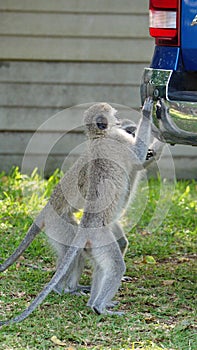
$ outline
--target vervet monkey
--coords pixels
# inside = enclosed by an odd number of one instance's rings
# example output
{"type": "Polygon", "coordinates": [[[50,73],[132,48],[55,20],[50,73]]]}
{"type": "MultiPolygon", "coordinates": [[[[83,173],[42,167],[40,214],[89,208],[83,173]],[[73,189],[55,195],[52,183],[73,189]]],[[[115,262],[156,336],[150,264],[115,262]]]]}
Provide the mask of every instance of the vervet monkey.
{"type": "MultiPolygon", "coordinates": [[[[80,294],[84,292],[86,293],[90,291],[90,286],[80,286],[79,282],[82,272],[84,265],[84,256],[82,253],[81,256],[76,258],[72,265],[72,268],[68,277],[62,280],[53,290],[61,294],[64,289],[64,292],[70,292],[76,294],[80,294]]],[[[155,138],[150,146],[147,153],[145,162],[143,164],[143,168],[146,169],[151,165],[153,161],[159,159],[164,145],[164,143],[155,138]]],[[[112,231],[118,243],[123,256],[123,258],[125,254],[128,246],[128,241],[126,237],[125,233],[119,222],[115,222],[112,227],[112,231]]],[[[121,128],[134,137],[136,132],[137,126],[133,121],[124,118],[121,122],[121,128]]],[[[63,246],[61,252],[59,255],[59,263],[60,263],[68,247],[63,246]]],[[[84,169],[83,176],[79,177],[82,181],[86,181],[87,177],[87,171],[88,170],[84,169]]],[[[56,249],[59,254],[58,247],[58,243],[56,249]]]]}
{"type": "MultiPolygon", "coordinates": [[[[20,255],[24,252],[36,236],[44,228],[46,233],[49,237],[49,241],[57,253],[57,266],[61,263],[62,259],[70,245],[76,233],[78,224],[73,214],[76,210],[67,201],[62,191],[62,182],[67,182],[70,186],[70,190],[72,190],[73,174],[78,173],[78,170],[81,169],[79,176],[78,183],[82,195],[85,196],[87,184],[87,156],[86,154],[80,158],[66,174],[65,176],[55,188],[48,203],[35,220],[24,239],[14,252],[4,263],[0,265],[0,272],[2,272],[15,262],[20,255]]],[[[78,284],[84,265],[84,260],[82,256],[78,256],[73,263],[69,275],[66,279],[61,281],[53,290],[61,294],[64,289],[67,292],[75,293],[79,290],[90,290],[90,286],[81,286],[78,284]]],[[[118,222],[113,224],[113,231],[119,245],[121,251],[124,256],[128,243],[123,230],[118,222]]],[[[73,196],[77,196],[73,187],[73,196]]],[[[80,206],[78,203],[78,209],[80,206]]]]}
{"type": "MultiPolygon", "coordinates": [[[[76,162],[70,171],[66,174],[64,179],[57,185],[46,207],[44,208],[31,226],[26,236],[20,245],[15,251],[4,263],[0,265],[0,271],[2,272],[15,262],[17,259],[29,245],[38,233],[44,228],[46,233],[50,237],[49,241],[55,250],[58,257],[57,262],[57,266],[60,264],[76,233],[77,227],[77,222],[73,214],[76,210],[69,205],[62,191],[61,182],[66,181],[70,186],[72,188],[73,175],[81,168],[79,179],[80,192],[85,195],[87,178],[86,161],[87,156],[86,154],[76,162]],[[62,243],[62,236],[64,241],[62,243]]],[[[76,293],[79,291],[89,291],[91,286],[81,286],[78,284],[84,265],[84,259],[81,253],[75,260],[74,259],[67,278],[63,278],[53,290],[60,294],[64,291],[67,292],[76,293]]],[[[113,224],[113,231],[118,243],[123,256],[126,250],[128,243],[123,230],[118,222],[113,224]]],[[[76,196],[74,188],[72,195],[76,196]]]]}
{"type": "MultiPolygon", "coordinates": [[[[106,309],[119,287],[125,268],[123,257],[116,239],[112,231],[113,223],[117,222],[126,207],[133,192],[133,187],[136,187],[137,175],[145,161],[150,140],[151,127],[152,105],[151,99],[147,99],[142,110],[142,116],[137,128],[135,138],[122,130],[116,117],[116,110],[106,103],[96,104],[89,108],[85,113],[85,123],[89,139],[88,158],[88,181],[86,196],[83,204],[84,212],[75,236],[70,247],[66,253],[51,280],[25,311],[9,321],[1,322],[0,325],[21,321],[29,315],[46,297],[62,278],[68,273],[73,261],[83,250],[93,263],[94,269],[90,298],[88,304],[97,314],[107,313],[111,314],[115,312],[106,309]]],[[[54,210],[62,224],[65,218],[67,223],[72,222],[72,214],[70,217],[70,199],[74,208],[78,201],[77,195],[73,200],[73,189],[77,186],[72,182],[73,172],[71,167],[71,172],[66,173],[61,182],[60,188],[63,201],[63,206],[59,204],[54,192],[48,204],[37,218],[32,226],[32,231],[37,227],[43,227],[46,221],[50,222],[54,210]],[[70,175],[71,181],[67,181],[70,175]]],[[[62,231],[57,241],[60,241],[62,231]]],[[[84,165],[82,156],[82,166],[84,165]]],[[[73,223],[69,223],[74,227],[73,223]]]]}
{"type": "MultiPolygon", "coordinates": [[[[68,248],[72,241],[77,228],[77,223],[75,217],[73,216],[74,208],[70,207],[67,211],[67,214],[63,214],[64,219],[64,226],[62,229],[62,221],[59,217],[63,213],[63,209],[67,204],[61,188],[60,183],[54,191],[51,197],[50,202],[54,210],[58,212],[58,216],[54,219],[49,205],[49,214],[47,216],[47,206],[45,209],[45,219],[43,225],[45,228],[46,234],[50,237],[49,241],[57,253],[57,266],[60,264],[68,248]],[[58,231],[60,232],[64,231],[65,242],[68,244],[59,243],[56,236],[58,231]],[[57,224],[60,220],[60,225],[57,224]],[[62,212],[59,211],[61,207],[62,212]]],[[[54,291],[60,294],[63,292],[68,292],[77,294],[90,291],[90,286],[81,286],[79,282],[84,266],[84,256],[82,254],[74,260],[70,269],[70,273],[58,283],[58,285],[54,287],[54,291]]],[[[4,263],[0,265],[0,271],[3,271],[16,261],[16,260],[30,244],[35,237],[41,230],[42,226],[40,227],[34,223],[33,223],[29,230],[27,235],[24,239],[21,244],[16,250],[4,263]]],[[[119,222],[113,224],[112,230],[116,238],[123,256],[124,256],[128,245],[128,241],[122,228],[119,222]]],[[[157,159],[160,155],[163,144],[159,141],[156,138],[153,143],[149,146],[150,148],[147,153],[146,159],[142,167],[146,168],[153,161],[156,156],[157,159]]],[[[128,119],[124,119],[121,121],[121,128],[135,137],[137,127],[135,123],[128,119]]],[[[85,196],[85,189],[87,186],[87,170],[85,165],[80,172],[79,181],[79,186],[81,191],[85,196]]],[[[72,169],[73,174],[76,169],[82,163],[81,160],[76,162],[72,169]]],[[[69,174],[67,177],[69,183],[69,174]]]]}
{"type": "MultiPolygon", "coordinates": [[[[68,248],[71,241],[73,240],[74,230],[76,231],[77,223],[73,215],[74,208],[70,208],[64,216],[64,226],[67,225],[67,228],[61,228],[62,224],[58,225],[59,217],[51,219],[51,212],[50,208],[47,216],[47,208],[45,208],[45,220],[44,224],[46,228],[46,232],[51,237],[50,242],[56,250],[58,257],[58,266],[60,263],[68,248]],[[64,231],[65,240],[67,245],[59,243],[56,236],[57,231],[64,231]],[[48,230],[53,233],[49,234],[48,230]]],[[[83,269],[84,263],[83,255],[76,258],[72,265],[69,276],[61,281],[53,290],[61,294],[63,290],[74,293],[80,290],[87,291],[91,288],[88,286],[80,286],[78,283],[83,269]]],[[[15,261],[18,257],[28,246],[34,238],[42,229],[34,223],[30,228],[27,235],[21,244],[13,254],[0,266],[0,270],[3,271],[15,261]]],[[[61,187],[58,185],[51,197],[51,203],[56,212],[61,215],[58,208],[62,209],[69,203],[66,203],[61,187]]],[[[118,222],[113,224],[113,232],[116,238],[123,256],[124,256],[127,246],[127,240],[123,230],[118,222]]],[[[153,155],[160,156],[161,144],[156,138],[147,153],[146,160],[143,165],[146,168],[153,160],[153,155]]],[[[129,120],[121,120],[121,127],[127,132],[131,134],[135,137],[135,133],[137,127],[135,123],[129,120]]],[[[87,171],[85,165],[80,173],[79,184],[81,192],[85,192],[84,187],[86,186],[87,171]]],[[[71,173],[75,173],[76,167],[80,167],[77,161],[75,165],[72,169],[71,173]]],[[[67,179],[69,184],[69,176],[68,174],[67,179]]]]}

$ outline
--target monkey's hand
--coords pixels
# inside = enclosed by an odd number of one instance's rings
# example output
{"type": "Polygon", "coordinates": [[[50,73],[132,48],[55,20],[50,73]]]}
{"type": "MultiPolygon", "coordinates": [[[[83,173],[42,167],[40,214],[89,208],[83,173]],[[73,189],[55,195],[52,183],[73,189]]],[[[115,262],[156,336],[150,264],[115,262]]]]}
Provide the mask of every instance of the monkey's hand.
{"type": "Polygon", "coordinates": [[[146,156],[146,160],[148,160],[156,155],[156,152],[152,149],[148,149],[147,155],[146,156]]]}
{"type": "Polygon", "coordinates": [[[168,109],[165,104],[164,101],[164,99],[159,99],[156,104],[156,113],[157,119],[161,120],[164,119],[165,115],[168,114],[168,109]]]}
{"type": "Polygon", "coordinates": [[[143,116],[149,119],[153,118],[152,117],[153,101],[154,100],[150,97],[148,97],[145,101],[143,106],[142,111],[143,116]]]}

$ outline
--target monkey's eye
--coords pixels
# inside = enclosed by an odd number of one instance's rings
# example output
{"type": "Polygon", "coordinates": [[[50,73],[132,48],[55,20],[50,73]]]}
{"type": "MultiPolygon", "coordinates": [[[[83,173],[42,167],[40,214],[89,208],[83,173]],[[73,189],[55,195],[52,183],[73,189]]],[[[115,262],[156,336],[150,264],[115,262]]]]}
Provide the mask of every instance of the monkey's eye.
{"type": "Polygon", "coordinates": [[[103,130],[107,128],[108,124],[107,118],[101,115],[96,118],[96,123],[97,127],[101,130],[103,130]]]}

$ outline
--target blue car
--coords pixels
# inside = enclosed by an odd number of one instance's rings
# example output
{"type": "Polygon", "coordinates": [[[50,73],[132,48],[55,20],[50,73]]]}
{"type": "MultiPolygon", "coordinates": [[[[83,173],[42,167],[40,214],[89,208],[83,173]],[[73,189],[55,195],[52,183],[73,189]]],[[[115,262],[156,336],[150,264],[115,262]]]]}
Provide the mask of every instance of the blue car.
{"type": "Polygon", "coordinates": [[[155,48],[150,68],[145,68],[141,86],[141,96],[142,104],[147,96],[152,96],[156,104],[158,99],[162,99],[165,105],[167,113],[157,114],[157,108],[154,108],[154,124],[160,131],[160,137],[170,144],[184,144],[197,146],[197,0],[150,0],[149,7],[150,29],[150,35],[155,38],[155,48]]]}

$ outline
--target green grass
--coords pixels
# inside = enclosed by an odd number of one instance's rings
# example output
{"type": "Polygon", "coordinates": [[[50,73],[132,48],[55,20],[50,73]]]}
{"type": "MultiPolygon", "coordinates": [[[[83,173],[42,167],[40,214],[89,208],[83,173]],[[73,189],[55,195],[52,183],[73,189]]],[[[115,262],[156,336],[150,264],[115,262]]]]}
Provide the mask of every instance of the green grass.
{"type": "MultiPolygon", "coordinates": [[[[96,315],[86,307],[87,297],[66,295],[61,296],[51,293],[36,311],[21,323],[1,328],[0,339],[1,348],[6,350],[17,349],[23,350],[30,349],[131,349],[156,350],[169,349],[192,350],[196,349],[195,299],[196,293],[195,289],[197,216],[197,183],[193,181],[181,181],[176,184],[174,190],[171,183],[170,190],[166,184],[165,196],[171,204],[167,216],[163,218],[161,225],[151,233],[148,226],[161,199],[159,195],[162,184],[160,180],[151,179],[148,183],[142,183],[140,191],[145,193],[148,198],[144,211],[136,226],[131,229],[131,217],[135,215],[135,208],[139,211],[139,203],[135,202],[136,206],[126,217],[125,226],[129,232],[129,248],[125,258],[127,267],[126,275],[130,277],[127,282],[123,282],[116,298],[120,302],[118,309],[125,310],[125,315],[109,317],[96,315]]],[[[1,216],[0,229],[1,245],[0,258],[2,262],[12,252],[22,239],[36,214],[44,205],[54,186],[58,182],[61,175],[58,171],[47,181],[40,178],[35,171],[31,177],[21,174],[15,168],[9,176],[0,173],[0,208],[1,216]]],[[[23,310],[51,277],[55,268],[55,261],[44,234],[40,234],[17,262],[0,276],[1,292],[0,311],[1,319],[9,318],[23,310]]],[[[87,268],[83,278],[83,283],[89,283],[90,274],[87,268]]]]}

